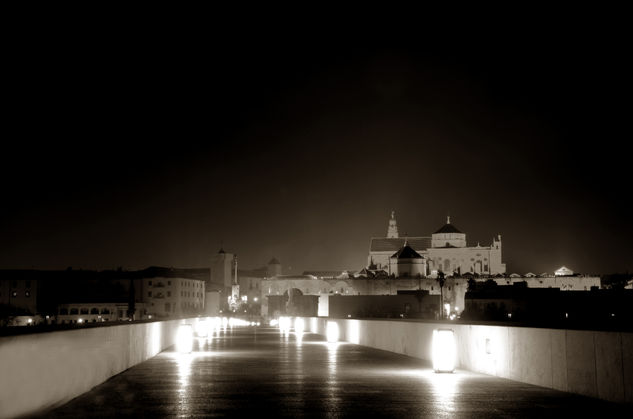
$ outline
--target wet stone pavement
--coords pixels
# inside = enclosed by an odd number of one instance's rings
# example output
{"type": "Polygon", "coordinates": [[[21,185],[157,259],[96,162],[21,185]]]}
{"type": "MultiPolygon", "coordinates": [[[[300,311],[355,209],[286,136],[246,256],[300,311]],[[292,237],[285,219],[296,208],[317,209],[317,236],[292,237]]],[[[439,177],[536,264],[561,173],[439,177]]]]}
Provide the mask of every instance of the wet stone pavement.
{"type": "Polygon", "coordinates": [[[582,417],[631,417],[631,406],[616,404],[498,378],[459,370],[452,374],[434,374],[428,363],[406,356],[346,343],[328,343],[320,336],[305,333],[299,341],[293,333],[283,337],[276,328],[246,327],[225,331],[211,339],[199,340],[190,354],[177,353],[172,348],[112,378],[88,392],[57,408],[30,417],[63,418],[108,417],[214,417],[218,416],[257,417],[334,417],[461,418],[582,417]]]}

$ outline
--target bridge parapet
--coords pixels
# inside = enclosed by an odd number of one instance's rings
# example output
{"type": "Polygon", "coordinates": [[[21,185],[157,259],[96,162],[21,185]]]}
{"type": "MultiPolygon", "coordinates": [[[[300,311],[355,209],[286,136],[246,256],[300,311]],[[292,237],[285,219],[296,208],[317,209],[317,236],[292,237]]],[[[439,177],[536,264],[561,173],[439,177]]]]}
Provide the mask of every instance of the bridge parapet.
{"type": "Polygon", "coordinates": [[[131,367],[152,357],[173,344],[177,327],[184,320],[171,320],[142,323],[138,323],[14,336],[0,337],[0,418],[13,417],[60,405],[80,395],[113,376],[131,367]]]}
{"type": "Polygon", "coordinates": [[[333,319],[321,317],[304,319],[308,331],[326,336],[328,322],[335,322],[338,326],[340,340],[419,358],[431,362],[431,346],[433,329],[449,328],[454,330],[457,348],[457,363],[460,368],[526,383],[615,402],[633,403],[633,332],[594,331],[459,324],[447,322],[423,322],[387,320],[333,319]]]}

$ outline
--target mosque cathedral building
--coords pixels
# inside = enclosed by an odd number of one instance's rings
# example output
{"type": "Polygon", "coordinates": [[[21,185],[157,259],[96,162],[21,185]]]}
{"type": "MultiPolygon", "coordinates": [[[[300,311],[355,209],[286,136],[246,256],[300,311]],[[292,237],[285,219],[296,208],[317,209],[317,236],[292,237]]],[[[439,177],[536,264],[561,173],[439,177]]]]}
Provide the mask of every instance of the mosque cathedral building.
{"type": "Polygon", "coordinates": [[[400,237],[394,212],[392,211],[388,226],[386,237],[374,237],[370,239],[370,245],[367,263],[369,270],[384,271],[390,276],[402,277],[411,276],[436,276],[439,271],[449,275],[462,275],[468,273],[487,275],[506,274],[506,265],[502,261],[502,244],[500,235],[493,239],[490,246],[467,246],[466,234],[462,232],[447,218],[446,224],[430,236],[412,237],[400,237]]]}

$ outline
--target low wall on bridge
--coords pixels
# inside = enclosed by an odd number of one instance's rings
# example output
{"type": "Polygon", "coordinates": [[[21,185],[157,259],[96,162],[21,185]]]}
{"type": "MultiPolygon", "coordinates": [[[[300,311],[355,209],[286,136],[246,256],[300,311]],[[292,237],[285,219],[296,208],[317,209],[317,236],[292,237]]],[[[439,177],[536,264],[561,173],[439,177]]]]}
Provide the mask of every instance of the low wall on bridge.
{"type": "Polygon", "coordinates": [[[306,318],[306,328],[313,333],[325,335],[328,321],[338,323],[340,340],[389,351],[431,361],[431,343],[433,330],[439,328],[451,328],[455,332],[459,368],[487,374],[522,382],[611,401],[633,403],[633,333],[531,328],[525,327],[494,326],[431,322],[311,318],[306,318]]]}
{"type": "Polygon", "coordinates": [[[171,320],[146,323],[137,323],[109,326],[4,337],[0,337],[0,418],[13,417],[60,405],[80,395],[113,376],[152,357],[173,344],[177,327],[183,320],[171,320]]]}

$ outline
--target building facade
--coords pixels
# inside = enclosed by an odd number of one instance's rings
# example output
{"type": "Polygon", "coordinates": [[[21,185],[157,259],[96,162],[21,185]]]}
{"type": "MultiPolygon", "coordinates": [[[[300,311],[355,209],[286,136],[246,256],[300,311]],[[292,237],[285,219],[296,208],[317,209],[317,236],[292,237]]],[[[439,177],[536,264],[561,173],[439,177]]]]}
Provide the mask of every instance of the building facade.
{"type": "Polygon", "coordinates": [[[25,313],[33,314],[37,314],[37,305],[38,283],[37,279],[31,278],[23,273],[19,272],[14,275],[9,275],[5,278],[0,278],[0,304],[25,313]]]}
{"type": "Polygon", "coordinates": [[[392,212],[386,237],[371,238],[368,259],[368,269],[387,271],[388,275],[399,276],[399,268],[398,252],[406,245],[410,247],[424,260],[425,270],[421,275],[426,276],[435,276],[440,270],[446,274],[455,274],[460,275],[468,273],[490,275],[505,274],[506,267],[502,260],[502,247],[500,234],[489,246],[467,246],[466,234],[462,232],[453,225],[447,216],[447,223],[430,236],[418,236],[402,238],[398,237],[398,230],[394,212],[392,212]]]}
{"type": "MultiPolygon", "coordinates": [[[[59,304],[56,319],[57,324],[71,324],[96,323],[114,321],[124,321],[128,320],[128,303],[100,302],[102,303],[69,303],[59,304]]],[[[134,318],[137,320],[151,319],[151,315],[146,314],[147,309],[146,304],[140,303],[135,303],[135,309],[134,318]]]]}
{"type": "Polygon", "coordinates": [[[142,300],[146,305],[147,309],[147,313],[156,317],[180,317],[188,315],[199,314],[204,312],[205,297],[205,281],[196,279],[164,277],[143,278],[143,290],[144,294],[142,300]]]}

